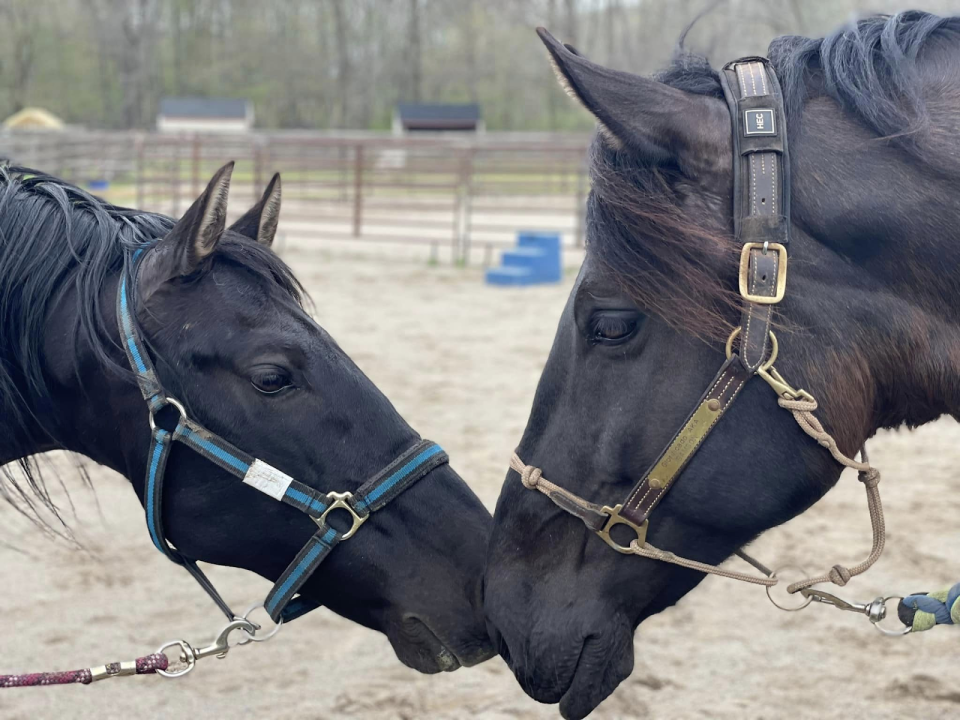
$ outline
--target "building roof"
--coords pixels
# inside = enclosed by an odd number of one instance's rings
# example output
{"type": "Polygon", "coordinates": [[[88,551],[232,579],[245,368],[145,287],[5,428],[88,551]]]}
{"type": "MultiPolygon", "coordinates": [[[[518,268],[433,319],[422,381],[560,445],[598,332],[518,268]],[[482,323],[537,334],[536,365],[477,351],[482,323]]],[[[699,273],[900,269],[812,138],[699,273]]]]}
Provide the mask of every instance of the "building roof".
{"type": "Polygon", "coordinates": [[[398,103],[396,109],[399,119],[403,126],[409,129],[448,129],[475,128],[481,120],[481,110],[479,104],[424,104],[398,103]]]}
{"type": "Polygon", "coordinates": [[[206,118],[229,119],[247,119],[249,101],[245,99],[229,98],[194,97],[166,97],[161,100],[159,114],[168,117],[206,118]]]}
{"type": "Polygon", "coordinates": [[[48,111],[41,108],[31,107],[27,107],[7,118],[3,123],[3,128],[11,130],[20,129],[29,130],[38,129],[63,130],[63,123],[59,118],[48,111]]]}
{"type": "Polygon", "coordinates": [[[441,120],[478,121],[481,116],[480,106],[476,104],[422,104],[398,103],[397,108],[400,117],[405,120],[441,120]]]}

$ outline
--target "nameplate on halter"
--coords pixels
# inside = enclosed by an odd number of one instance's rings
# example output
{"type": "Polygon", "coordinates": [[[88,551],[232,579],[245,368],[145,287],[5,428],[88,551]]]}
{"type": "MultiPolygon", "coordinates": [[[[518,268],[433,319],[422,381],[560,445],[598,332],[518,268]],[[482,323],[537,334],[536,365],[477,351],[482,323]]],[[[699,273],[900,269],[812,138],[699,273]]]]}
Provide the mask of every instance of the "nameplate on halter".
{"type": "Polygon", "coordinates": [[[744,114],[745,122],[744,134],[747,136],[764,135],[776,135],[775,121],[775,117],[773,109],[767,108],[747,109],[744,114]]]}
{"type": "Polygon", "coordinates": [[[272,497],[277,500],[281,500],[294,479],[263,461],[256,459],[244,476],[243,482],[272,497]]]}

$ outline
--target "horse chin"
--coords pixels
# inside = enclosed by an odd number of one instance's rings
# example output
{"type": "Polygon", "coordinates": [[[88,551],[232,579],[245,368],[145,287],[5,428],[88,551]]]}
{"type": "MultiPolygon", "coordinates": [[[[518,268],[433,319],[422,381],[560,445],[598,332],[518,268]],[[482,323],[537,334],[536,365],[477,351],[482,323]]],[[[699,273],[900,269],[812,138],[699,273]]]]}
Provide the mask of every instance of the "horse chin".
{"type": "Polygon", "coordinates": [[[424,674],[433,674],[441,672],[451,672],[460,668],[462,664],[475,664],[474,662],[462,663],[459,657],[443,643],[424,621],[414,616],[403,617],[400,622],[387,630],[386,634],[399,660],[407,666],[424,674]]]}
{"type": "Polygon", "coordinates": [[[609,642],[593,637],[587,639],[582,646],[580,656],[569,686],[560,699],[559,705],[560,713],[565,720],[579,720],[586,717],[596,709],[633,671],[634,659],[631,632],[624,627],[624,632],[620,633],[609,642]]]}

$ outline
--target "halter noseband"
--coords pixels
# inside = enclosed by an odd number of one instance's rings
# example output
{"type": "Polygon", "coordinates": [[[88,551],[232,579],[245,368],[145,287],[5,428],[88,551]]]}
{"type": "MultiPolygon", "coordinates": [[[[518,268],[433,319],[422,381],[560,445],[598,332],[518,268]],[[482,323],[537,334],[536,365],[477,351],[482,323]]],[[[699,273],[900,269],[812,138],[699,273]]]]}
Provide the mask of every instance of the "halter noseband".
{"type": "MultiPolygon", "coordinates": [[[[884,544],[884,521],[878,490],[879,472],[870,466],[862,449],[860,462],[844,455],[813,414],[818,403],[807,391],[794,389],[773,367],[780,348],[771,327],[773,307],[785,296],[790,225],[790,171],[783,97],[776,74],[766,57],[747,57],[725,65],[719,77],[732,119],[734,159],[734,230],[741,247],[738,284],[743,303],[740,323],[729,336],[726,346],[727,358],[688,418],[663,451],[623,500],[614,506],[593,504],[543,478],[540,469],[527,465],[514,452],[510,466],[520,474],[524,486],[545,493],[557,506],[579,518],[614,550],[767,587],[768,593],[778,582],[777,575],[741,550],[736,553],[763,573],[764,577],[732,571],[658,550],[646,542],[650,516],[750,378],[758,376],[774,389],[780,406],[791,412],[803,431],[829,451],[837,463],[856,469],[866,489],[873,530],[873,548],[867,560],[851,568],[835,565],[829,572],[790,584],[788,593],[802,592],[805,606],[813,601],[855,607],[811,586],[829,581],[841,586],[879,560],[884,544]],[[618,524],[630,528],[636,536],[628,545],[620,545],[610,534],[618,524]]],[[[858,606],[883,633],[902,634],[880,628],[889,598],[879,598],[869,605],[858,606]]]]}
{"type": "Polygon", "coordinates": [[[308,515],[318,528],[273,586],[262,605],[274,622],[290,621],[318,607],[316,603],[296,593],[338,543],[351,537],[368,518],[438,466],[449,461],[441,446],[422,439],[354,491],[321,493],[263,461],[249,455],[189,417],[184,406],[164,391],[143,341],[134,306],[137,271],[148,248],[141,248],[125,255],[118,292],[117,313],[124,349],[150,413],[151,444],[148,455],[144,497],[147,525],[154,545],[172,561],[186,568],[230,620],[249,624],[245,616],[236,616],[194,560],[183,555],[166,540],[162,519],[163,484],[166,462],[173,441],[182,443],[255,489],[308,515]],[[348,511],[352,520],[351,528],[343,534],[327,523],[328,514],[337,509],[348,511]],[[180,414],[175,428],[171,433],[155,423],[155,415],[169,405],[180,414]]]}

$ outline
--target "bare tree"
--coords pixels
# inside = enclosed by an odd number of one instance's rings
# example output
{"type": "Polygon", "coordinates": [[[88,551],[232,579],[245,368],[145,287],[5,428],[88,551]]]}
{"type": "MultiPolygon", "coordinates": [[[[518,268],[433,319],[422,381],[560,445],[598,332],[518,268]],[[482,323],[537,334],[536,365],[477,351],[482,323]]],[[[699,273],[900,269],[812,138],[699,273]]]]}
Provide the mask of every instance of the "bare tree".
{"type": "Polygon", "coordinates": [[[421,14],[421,0],[408,0],[409,14],[407,40],[407,61],[409,77],[408,96],[409,102],[420,102],[421,98],[422,78],[421,14]]]}
{"type": "MultiPolygon", "coordinates": [[[[242,97],[255,102],[257,123],[263,127],[333,127],[386,128],[396,101],[459,102],[468,99],[481,103],[489,129],[588,130],[592,118],[561,95],[532,28],[541,24],[598,62],[633,72],[650,73],[668,64],[679,33],[699,12],[717,0],[327,0],[0,0],[0,116],[29,104],[40,104],[72,122],[113,127],[149,127],[159,99],[167,94],[242,97]]],[[[729,0],[701,19],[688,37],[687,49],[706,52],[716,64],[747,54],[764,53],[771,39],[780,33],[823,34],[862,11],[893,11],[903,0],[729,0]]],[[[946,13],[956,9],[955,0],[923,0],[924,9],[946,13]]]]}
{"type": "Polygon", "coordinates": [[[33,0],[7,0],[0,8],[0,16],[6,20],[12,41],[12,58],[10,71],[4,74],[9,77],[9,93],[12,112],[18,111],[26,106],[29,87],[35,66],[35,46],[37,33],[39,28],[40,4],[33,0]]]}

